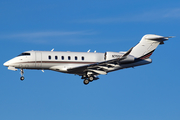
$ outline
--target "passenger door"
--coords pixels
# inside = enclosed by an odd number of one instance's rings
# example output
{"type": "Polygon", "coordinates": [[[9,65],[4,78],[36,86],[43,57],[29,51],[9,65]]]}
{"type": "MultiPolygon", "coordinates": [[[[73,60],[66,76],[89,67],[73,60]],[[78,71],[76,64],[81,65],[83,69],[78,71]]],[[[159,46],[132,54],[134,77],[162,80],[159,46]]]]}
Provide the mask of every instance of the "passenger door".
{"type": "Polygon", "coordinates": [[[35,66],[36,68],[40,68],[42,65],[42,53],[40,52],[36,52],[35,55],[35,66]]]}

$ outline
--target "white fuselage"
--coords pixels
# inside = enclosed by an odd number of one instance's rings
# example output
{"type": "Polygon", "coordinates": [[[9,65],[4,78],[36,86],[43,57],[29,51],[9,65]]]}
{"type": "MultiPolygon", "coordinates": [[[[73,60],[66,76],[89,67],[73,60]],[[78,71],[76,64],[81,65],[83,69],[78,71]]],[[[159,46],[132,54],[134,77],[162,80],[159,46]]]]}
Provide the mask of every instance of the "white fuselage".
{"type": "MultiPolygon", "coordinates": [[[[124,54],[122,51],[122,53],[110,52],[103,53],[83,52],[65,52],[45,51],[26,51],[18,56],[4,63],[5,66],[18,68],[23,69],[36,69],[49,70],[53,70],[61,72],[69,73],[71,73],[66,70],[73,68],[97,63],[112,59],[117,58],[124,54]],[[58,65],[58,70],[56,69],[57,67],[58,65]]],[[[151,63],[151,62],[150,58],[149,60],[137,62],[133,62],[129,64],[114,65],[114,67],[109,68],[107,67],[103,67],[108,70],[106,71],[108,72],[124,68],[132,67],[141,65],[151,63]]],[[[72,74],[77,74],[73,72],[72,74]]]]}
{"type": "Polygon", "coordinates": [[[30,55],[21,55],[14,58],[4,63],[4,65],[8,64],[8,66],[12,66],[17,68],[34,69],[49,69],[50,67],[57,66],[57,65],[62,67],[62,71],[66,70],[63,68],[70,68],[84,65],[91,64],[98,62],[104,61],[104,54],[102,53],[97,53],[79,52],[63,52],[45,51],[27,51],[24,53],[30,53],[30,55]]]}

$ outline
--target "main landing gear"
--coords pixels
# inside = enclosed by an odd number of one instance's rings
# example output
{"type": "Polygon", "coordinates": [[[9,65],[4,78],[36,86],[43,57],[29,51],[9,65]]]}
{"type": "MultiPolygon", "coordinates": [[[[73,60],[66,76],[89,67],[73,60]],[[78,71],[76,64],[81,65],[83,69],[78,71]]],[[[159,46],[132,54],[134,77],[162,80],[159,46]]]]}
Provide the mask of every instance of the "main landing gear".
{"type": "Polygon", "coordinates": [[[86,85],[90,83],[88,82],[92,82],[94,80],[100,79],[97,77],[92,75],[92,76],[87,77],[89,76],[82,76],[81,80],[82,79],[84,79],[83,83],[86,85]]]}
{"type": "Polygon", "coordinates": [[[89,84],[89,80],[88,79],[84,79],[83,83],[86,85],[89,84]]]}
{"type": "Polygon", "coordinates": [[[23,81],[25,79],[23,75],[24,73],[23,69],[20,69],[21,73],[20,71],[21,75],[20,80],[23,81]]]}

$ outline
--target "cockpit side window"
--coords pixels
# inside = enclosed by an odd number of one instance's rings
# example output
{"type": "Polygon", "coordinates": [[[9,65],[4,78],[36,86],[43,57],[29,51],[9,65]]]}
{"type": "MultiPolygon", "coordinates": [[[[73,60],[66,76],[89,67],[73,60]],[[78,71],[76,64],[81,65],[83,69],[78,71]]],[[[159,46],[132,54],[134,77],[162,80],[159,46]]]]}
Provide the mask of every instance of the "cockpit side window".
{"type": "Polygon", "coordinates": [[[30,53],[20,53],[22,54],[18,55],[19,56],[30,56],[30,53]]]}

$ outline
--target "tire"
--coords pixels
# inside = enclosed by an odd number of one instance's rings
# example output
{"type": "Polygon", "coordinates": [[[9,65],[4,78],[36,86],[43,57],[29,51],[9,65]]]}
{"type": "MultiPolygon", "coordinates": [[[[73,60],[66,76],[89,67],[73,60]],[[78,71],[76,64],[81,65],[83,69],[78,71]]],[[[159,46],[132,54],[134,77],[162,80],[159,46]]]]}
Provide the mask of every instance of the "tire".
{"type": "Polygon", "coordinates": [[[91,83],[94,79],[95,78],[91,76],[90,78],[89,76],[89,80],[91,83]]]}
{"type": "Polygon", "coordinates": [[[86,79],[83,81],[85,85],[89,84],[89,80],[86,79]]]}
{"type": "Polygon", "coordinates": [[[24,80],[24,76],[21,76],[20,79],[22,82],[24,80]]]}

